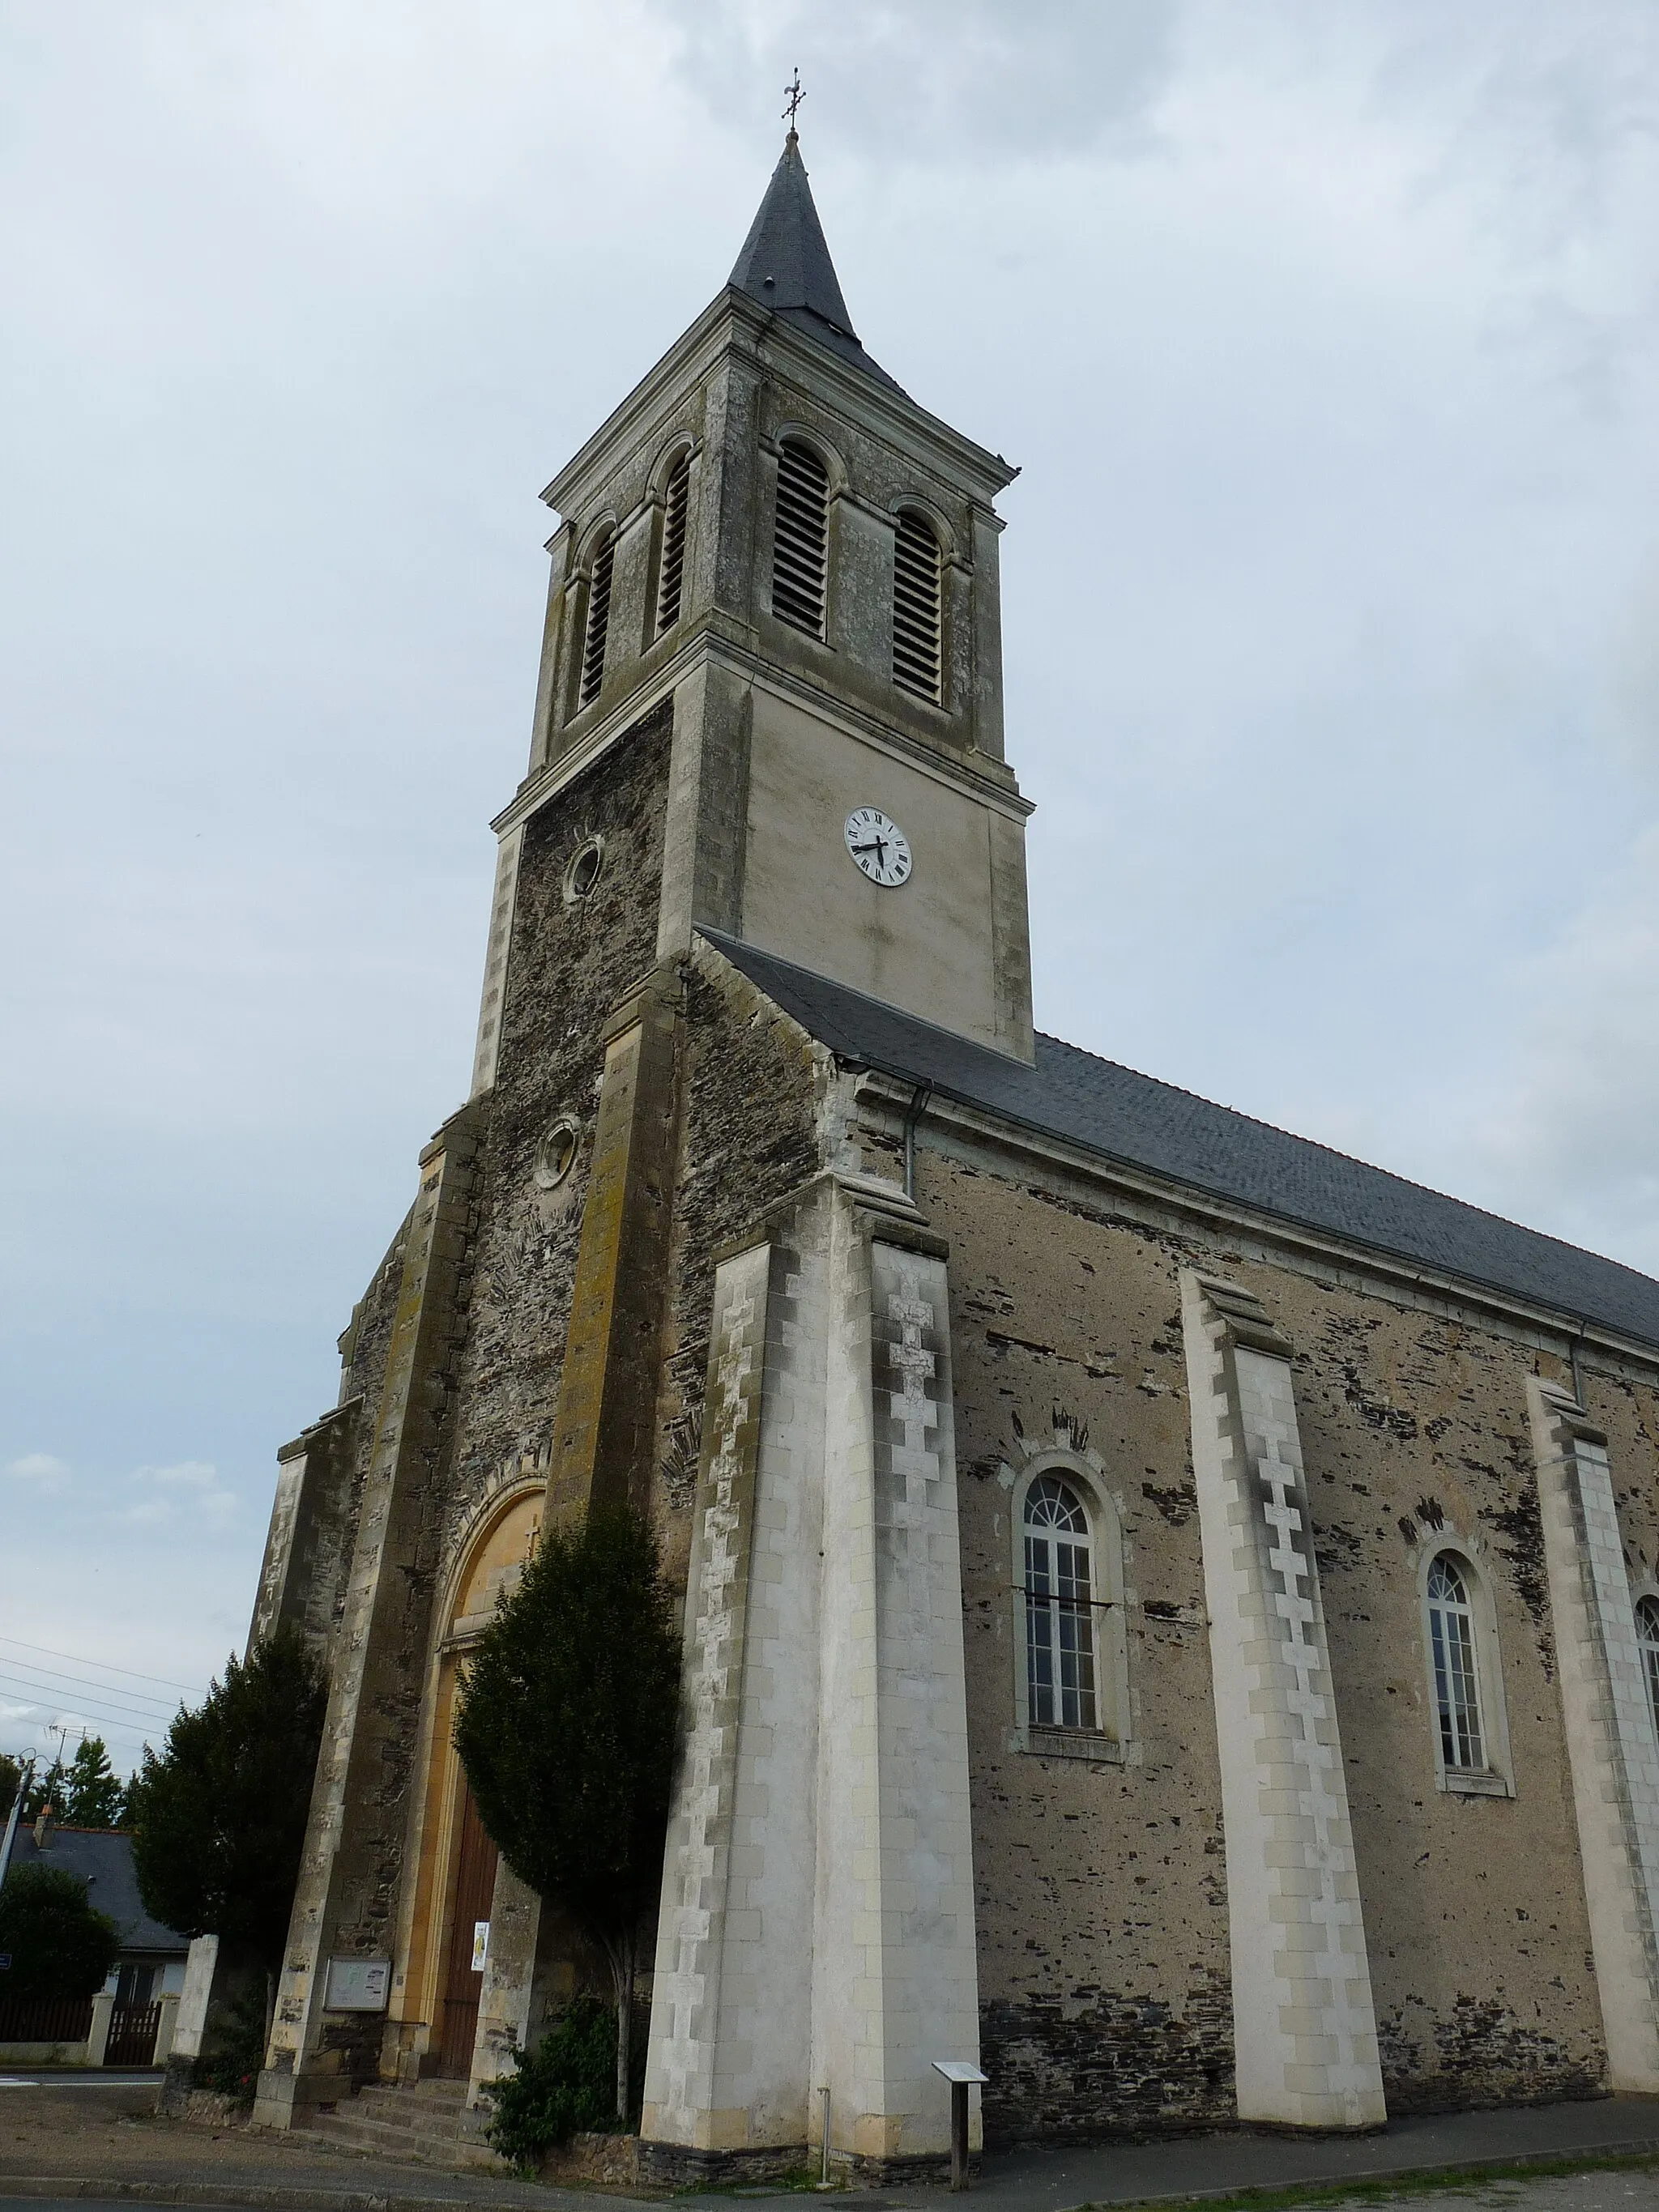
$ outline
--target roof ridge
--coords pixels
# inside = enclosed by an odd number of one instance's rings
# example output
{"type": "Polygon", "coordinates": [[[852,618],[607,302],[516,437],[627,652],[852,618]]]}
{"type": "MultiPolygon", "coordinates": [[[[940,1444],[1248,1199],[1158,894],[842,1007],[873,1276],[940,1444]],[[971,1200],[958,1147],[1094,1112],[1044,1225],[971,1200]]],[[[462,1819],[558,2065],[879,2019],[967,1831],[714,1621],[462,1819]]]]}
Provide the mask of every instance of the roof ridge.
{"type": "Polygon", "coordinates": [[[1249,1111],[1097,1053],[1047,1031],[1035,1033],[1042,1042],[1100,1066],[1119,1069],[1156,1088],[1196,1103],[1298,1146],[1303,1146],[1447,1204],[1501,1224],[1527,1237],[1542,1239],[1566,1251],[1585,1255],[1605,1265],[1621,1268],[1641,1282],[1659,1280],[1626,1262],[1560,1237],[1409,1175],[1249,1111]]]}
{"type": "Polygon", "coordinates": [[[1567,1333],[1590,1323],[1659,1347],[1659,1279],[1631,1265],[1170,1083],[1040,1030],[1031,1064],[718,931],[701,930],[713,948],[846,1066],[870,1067],[1187,1191],[1281,1221],[1545,1313],[1567,1333]]]}

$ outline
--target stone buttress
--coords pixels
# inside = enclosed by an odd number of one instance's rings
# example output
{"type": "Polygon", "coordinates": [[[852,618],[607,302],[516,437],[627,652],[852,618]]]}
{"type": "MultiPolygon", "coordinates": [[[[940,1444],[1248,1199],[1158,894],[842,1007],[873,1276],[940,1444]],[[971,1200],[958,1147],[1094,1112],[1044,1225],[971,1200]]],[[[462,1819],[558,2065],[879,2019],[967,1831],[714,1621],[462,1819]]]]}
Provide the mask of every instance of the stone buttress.
{"type": "Polygon", "coordinates": [[[1659,1740],[1636,1626],[1605,1435],[1570,1394],[1533,1377],[1528,1388],[1566,1739],[1595,1972],[1607,2047],[1609,2084],[1617,2092],[1659,2093],[1659,1740]]]}
{"type": "MultiPolygon", "coordinates": [[[[550,1522],[580,1518],[595,1501],[645,1507],[663,1321],[673,1149],[680,1109],[681,980],[677,964],[665,962],[621,997],[603,1029],[604,1064],[548,1474],[545,1509],[550,1522]]],[[[510,2069],[512,2051],[527,2040],[542,1920],[542,1900],[501,1860],[491,1907],[489,1956],[481,1987],[478,2026],[468,2088],[468,2106],[477,2107],[484,2087],[510,2069]]]]}
{"type": "Polygon", "coordinates": [[[831,2154],[870,2171],[948,2149],[948,2093],[932,2061],[977,2057],[976,1970],[945,1252],[898,1189],[859,1177],[823,1176],[719,1264],[686,1618],[686,1741],[666,1848],[642,2130],[647,2168],[662,2179],[750,2170],[823,2145],[826,2090],[831,2154]]]}
{"type": "Polygon", "coordinates": [[[1223,1797],[1239,2118],[1325,2129],[1381,2125],[1386,2115],[1352,1827],[1291,1380],[1291,1349],[1247,1290],[1182,1270],[1182,1311],[1223,1797]]]}
{"type": "Polygon", "coordinates": [[[404,1246],[396,1311],[338,1625],[333,1635],[330,1697],[272,2029],[254,2110],[260,2124],[281,2126],[378,2068],[382,2024],[379,2015],[329,2010],[331,1960],[388,1956],[424,1654],[430,1627],[430,1477],[439,1453],[449,1368],[459,1330],[459,1277],[467,1243],[479,1113],[471,1106],[453,1117],[421,1155],[421,1186],[404,1246]]]}

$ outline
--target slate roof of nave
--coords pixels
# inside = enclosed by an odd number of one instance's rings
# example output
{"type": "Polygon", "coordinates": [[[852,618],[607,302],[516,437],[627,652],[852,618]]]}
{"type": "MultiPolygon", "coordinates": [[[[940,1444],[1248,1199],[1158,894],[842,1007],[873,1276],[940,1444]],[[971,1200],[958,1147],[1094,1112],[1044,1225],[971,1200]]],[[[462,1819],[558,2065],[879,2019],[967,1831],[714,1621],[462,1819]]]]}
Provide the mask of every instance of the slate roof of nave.
{"type": "Polygon", "coordinates": [[[792,130],[727,283],[902,397],[902,388],[866,353],[854,330],[810,188],[795,132],[792,130]]]}
{"type": "Polygon", "coordinates": [[[1569,1320],[1597,1322],[1629,1337],[1659,1346],[1659,1280],[1040,1033],[1032,1066],[710,929],[702,933],[724,957],[843,1063],[881,1073],[1210,1197],[1230,1201],[1519,1299],[1569,1320]]]}

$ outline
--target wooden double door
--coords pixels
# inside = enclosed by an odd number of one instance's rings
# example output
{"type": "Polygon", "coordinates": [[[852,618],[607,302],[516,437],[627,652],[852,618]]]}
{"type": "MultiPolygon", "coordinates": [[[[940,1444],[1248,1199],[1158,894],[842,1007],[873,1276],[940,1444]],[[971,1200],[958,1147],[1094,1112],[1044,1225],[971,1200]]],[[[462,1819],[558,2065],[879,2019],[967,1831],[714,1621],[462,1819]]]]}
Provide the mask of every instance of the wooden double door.
{"type": "Polygon", "coordinates": [[[471,1790],[463,1782],[442,1994],[438,2073],[447,2078],[466,2079],[471,2074],[483,1975],[483,1958],[498,1862],[497,1850],[483,1829],[471,1790]]]}

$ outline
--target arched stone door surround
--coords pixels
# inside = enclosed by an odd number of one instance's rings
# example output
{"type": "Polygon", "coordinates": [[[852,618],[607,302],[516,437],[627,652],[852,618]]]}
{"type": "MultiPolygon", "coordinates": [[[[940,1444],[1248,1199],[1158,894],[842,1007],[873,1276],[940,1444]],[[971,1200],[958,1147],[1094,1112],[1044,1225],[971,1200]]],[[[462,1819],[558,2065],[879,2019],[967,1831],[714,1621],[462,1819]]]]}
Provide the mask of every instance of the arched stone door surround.
{"type": "Polygon", "coordinates": [[[541,1525],[545,1485],[536,1480],[493,1499],[460,1551],[461,1565],[451,1578],[429,1669],[416,1862],[394,1989],[393,2026],[400,2074],[468,2074],[471,2048],[460,2013],[470,2001],[475,2009],[483,1976],[471,1970],[475,1921],[486,1917],[495,1871],[494,1847],[482,1835],[452,1739],[460,1667],[533,1552],[541,1525]]]}

